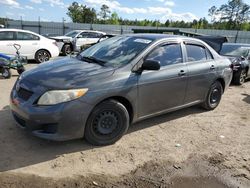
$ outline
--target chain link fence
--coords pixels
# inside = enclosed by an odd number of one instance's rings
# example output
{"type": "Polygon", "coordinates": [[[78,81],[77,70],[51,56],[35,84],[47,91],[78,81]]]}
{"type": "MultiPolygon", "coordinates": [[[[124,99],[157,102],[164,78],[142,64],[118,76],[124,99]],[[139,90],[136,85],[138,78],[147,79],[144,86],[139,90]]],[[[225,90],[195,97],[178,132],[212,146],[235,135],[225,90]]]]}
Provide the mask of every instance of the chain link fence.
{"type": "MultiPolygon", "coordinates": [[[[28,30],[41,34],[50,34],[63,35],[68,32],[72,30],[78,30],[76,29],[85,30],[96,30],[105,32],[111,34],[124,34],[133,33],[133,29],[158,29],[157,27],[139,26],[114,25],[100,24],[88,24],[74,23],[56,22],[52,22],[30,21],[24,21],[20,20],[18,21],[10,21],[6,22],[7,28],[12,28],[28,30]]],[[[242,43],[250,43],[250,32],[246,31],[224,30],[202,29],[175,28],[159,27],[159,29],[179,29],[184,32],[196,33],[199,34],[217,36],[222,36],[227,37],[229,42],[242,43]]]]}

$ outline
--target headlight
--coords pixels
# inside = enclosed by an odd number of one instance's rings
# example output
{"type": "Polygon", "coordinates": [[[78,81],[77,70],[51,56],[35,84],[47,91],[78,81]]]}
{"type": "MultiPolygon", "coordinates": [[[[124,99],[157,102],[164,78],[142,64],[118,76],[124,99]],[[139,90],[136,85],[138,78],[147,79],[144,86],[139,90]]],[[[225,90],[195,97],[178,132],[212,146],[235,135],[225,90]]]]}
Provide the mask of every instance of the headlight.
{"type": "Polygon", "coordinates": [[[49,91],[43,94],[38,101],[38,105],[52,105],[56,104],[73,100],[78,98],[84,95],[85,95],[88,90],[86,87],[85,89],[81,89],[63,90],[55,90],[49,91]]]}

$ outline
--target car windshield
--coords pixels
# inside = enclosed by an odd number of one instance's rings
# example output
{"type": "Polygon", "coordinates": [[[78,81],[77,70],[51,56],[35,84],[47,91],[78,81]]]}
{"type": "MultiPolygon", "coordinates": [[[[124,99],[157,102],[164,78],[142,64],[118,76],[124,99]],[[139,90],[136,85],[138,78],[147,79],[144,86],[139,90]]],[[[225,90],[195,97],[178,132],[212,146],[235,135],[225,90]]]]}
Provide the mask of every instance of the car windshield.
{"type": "Polygon", "coordinates": [[[66,36],[74,38],[76,35],[80,33],[80,31],[72,31],[64,35],[66,36]]]}
{"type": "Polygon", "coordinates": [[[244,56],[242,57],[247,57],[249,52],[250,47],[241,46],[237,45],[223,45],[221,50],[220,53],[221,55],[230,56],[235,56],[239,57],[244,56]]]}
{"type": "Polygon", "coordinates": [[[106,66],[112,66],[114,67],[121,66],[128,63],[134,58],[144,49],[151,43],[152,43],[152,40],[140,37],[134,36],[118,36],[103,41],[94,45],[91,47],[85,50],[81,53],[79,57],[83,59],[81,60],[86,60],[86,58],[90,58],[101,61],[106,66]]]}

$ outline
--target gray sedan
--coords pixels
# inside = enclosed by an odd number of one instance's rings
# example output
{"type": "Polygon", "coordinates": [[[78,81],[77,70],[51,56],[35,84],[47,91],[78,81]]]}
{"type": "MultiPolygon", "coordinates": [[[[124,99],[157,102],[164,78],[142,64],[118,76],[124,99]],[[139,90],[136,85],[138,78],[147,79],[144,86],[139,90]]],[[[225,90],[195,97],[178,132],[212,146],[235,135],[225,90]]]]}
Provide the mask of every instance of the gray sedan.
{"type": "Polygon", "coordinates": [[[10,104],[13,116],[19,126],[42,138],[54,140],[67,140],[85,137],[88,142],[97,145],[113,144],[125,134],[130,124],[147,118],[194,105],[201,104],[206,110],[213,110],[218,106],[222,95],[229,85],[232,78],[231,62],[226,58],[220,56],[207,44],[197,39],[170,35],[139,34],[118,36],[103,41],[85,50],[76,57],[68,57],[41,64],[36,68],[23,73],[16,82],[11,93],[11,100],[10,104]]]}

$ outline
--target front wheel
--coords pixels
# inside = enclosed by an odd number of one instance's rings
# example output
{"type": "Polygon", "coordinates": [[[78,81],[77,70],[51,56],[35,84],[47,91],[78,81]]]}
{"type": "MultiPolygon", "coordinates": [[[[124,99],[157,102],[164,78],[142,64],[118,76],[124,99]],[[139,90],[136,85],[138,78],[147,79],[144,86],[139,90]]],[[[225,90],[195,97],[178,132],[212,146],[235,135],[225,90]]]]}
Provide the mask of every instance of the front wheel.
{"type": "Polygon", "coordinates": [[[21,75],[25,70],[25,68],[23,67],[19,67],[17,70],[18,74],[21,75]]]}
{"type": "Polygon", "coordinates": [[[94,145],[109,145],[114,143],[118,140],[127,132],[129,125],[129,115],[127,109],[122,104],[117,101],[113,100],[107,100],[96,106],[89,117],[85,128],[85,132],[84,136],[86,140],[90,143],[94,145]]]}
{"type": "Polygon", "coordinates": [[[62,49],[62,54],[66,56],[71,54],[73,50],[70,44],[65,44],[62,49]]]}
{"type": "Polygon", "coordinates": [[[205,100],[203,104],[202,103],[202,107],[206,109],[207,110],[213,110],[219,105],[223,92],[222,84],[218,81],[215,82],[211,85],[205,100]]]}
{"type": "Polygon", "coordinates": [[[3,78],[8,79],[11,77],[11,73],[10,69],[6,68],[2,68],[2,71],[1,71],[3,78]]]}
{"type": "Polygon", "coordinates": [[[243,69],[239,72],[238,72],[235,74],[234,83],[238,85],[242,85],[244,83],[247,76],[247,72],[246,69],[243,69]]]}
{"type": "Polygon", "coordinates": [[[46,50],[41,50],[37,51],[35,55],[35,59],[37,63],[41,63],[49,60],[50,58],[50,53],[46,50]]]}

